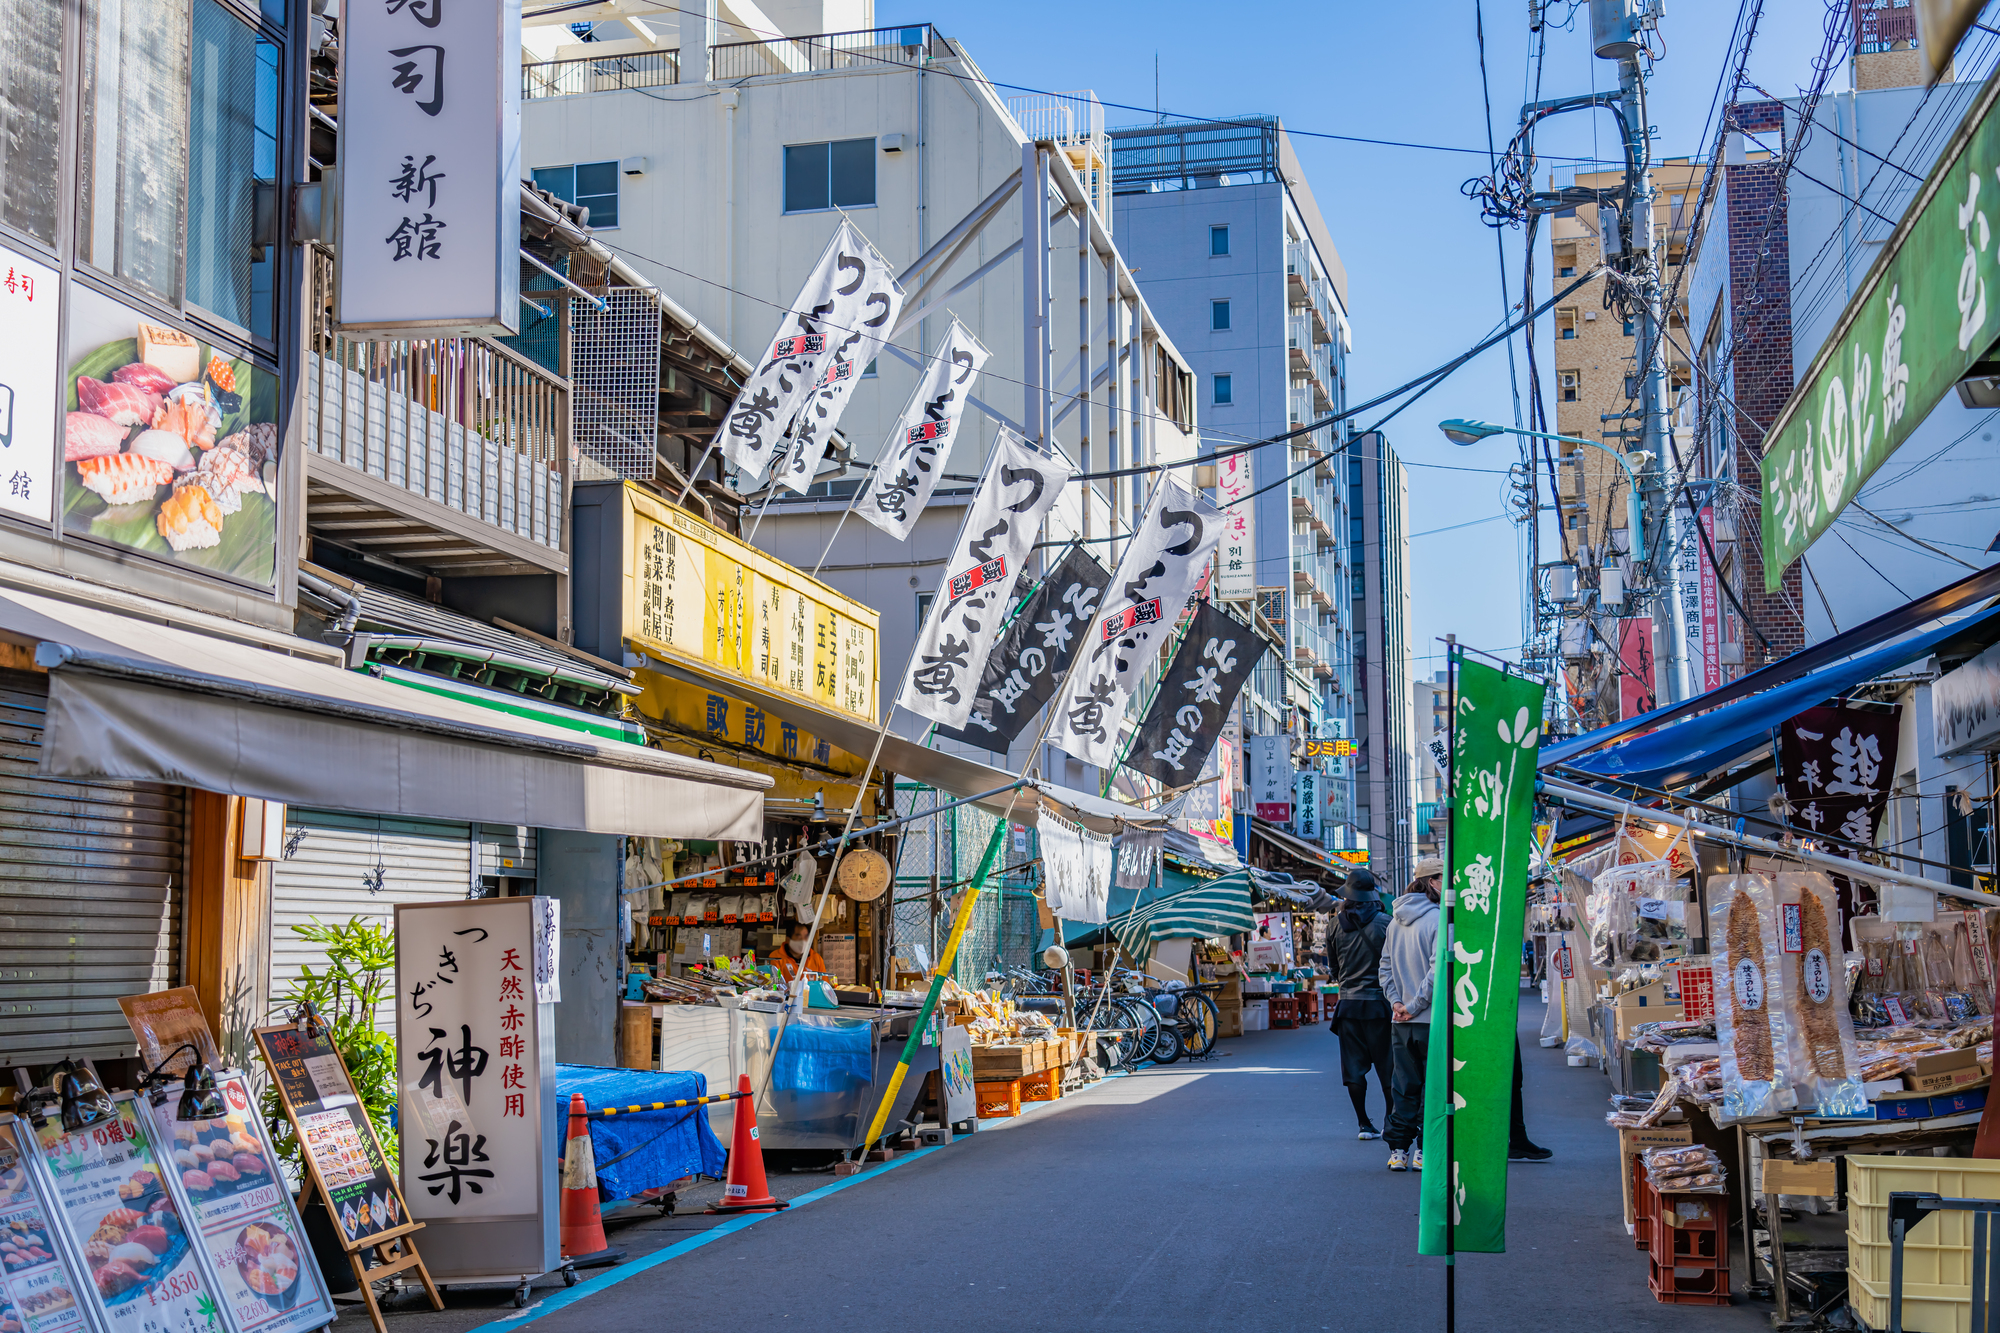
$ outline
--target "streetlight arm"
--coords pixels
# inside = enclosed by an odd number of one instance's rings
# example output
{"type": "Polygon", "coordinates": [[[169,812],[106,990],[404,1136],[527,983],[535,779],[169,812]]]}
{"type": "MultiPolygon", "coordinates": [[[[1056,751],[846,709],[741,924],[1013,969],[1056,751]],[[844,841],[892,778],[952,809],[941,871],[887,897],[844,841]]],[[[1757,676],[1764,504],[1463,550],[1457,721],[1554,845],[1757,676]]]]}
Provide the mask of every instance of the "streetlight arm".
{"type": "MultiPolygon", "coordinates": [[[[1614,458],[1628,480],[1627,502],[1629,531],[1633,560],[1643,563],[1646,559],[1643,519],[1639,495],[1639,478],[1632,461],[1626,454],[1596,441],[1587,439],[1469,420],[1454,420],[1440,423],[1448,438],[1462,445],[1470,444],[1479,439],[1503,433],[1530,438],[1558,441],[1596,449],[1614,458]]],[[[1642,463],[1651,460],[1646,456],[1642,456],[1642,463]]]]}

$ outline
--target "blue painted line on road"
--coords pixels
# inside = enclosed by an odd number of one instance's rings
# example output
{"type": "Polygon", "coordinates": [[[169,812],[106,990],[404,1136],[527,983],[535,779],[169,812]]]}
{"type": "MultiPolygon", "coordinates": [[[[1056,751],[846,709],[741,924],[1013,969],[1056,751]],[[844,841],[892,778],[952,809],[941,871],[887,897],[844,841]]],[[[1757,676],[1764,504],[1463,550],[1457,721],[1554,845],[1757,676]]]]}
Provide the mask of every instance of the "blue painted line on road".
{"type": "Polygon", "coordinates": [[[519,1328],[595,1295],[627,1279],[693,1251],[713,1241],[810,1204],[917,1159],[942,1150],[942,1145],[915,1150],[883,1164],[878,1168],[834,1182],[791,1200],[789,1207],[781,1212],[746,1214],[731,1218],[705,1231],[536,1302],[527,1309],[489,1321],[488,1327],[519,1328]]]}

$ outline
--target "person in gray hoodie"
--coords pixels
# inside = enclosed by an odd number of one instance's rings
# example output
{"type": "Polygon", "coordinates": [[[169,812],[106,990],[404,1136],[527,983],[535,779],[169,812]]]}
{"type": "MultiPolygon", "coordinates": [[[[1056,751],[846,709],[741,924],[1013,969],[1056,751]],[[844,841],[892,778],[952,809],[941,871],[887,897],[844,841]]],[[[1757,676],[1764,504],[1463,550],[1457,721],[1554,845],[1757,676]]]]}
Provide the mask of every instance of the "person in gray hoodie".
{"type": "Polygon", "coordinates": [[[1384,1137],[1391,1150],[1387,1165],[1392,1172],[1422,1167],[1421,1133],[1437,937],[1440,923],[1439,901],[1442,872],[1441,859],[1432,856],[1417,862],[1409,892],[1396,898],[1382,951],[1379,972],[1380,987],[1391,1008],[1392,1093],[1391,1108],[1384,1137]]]}

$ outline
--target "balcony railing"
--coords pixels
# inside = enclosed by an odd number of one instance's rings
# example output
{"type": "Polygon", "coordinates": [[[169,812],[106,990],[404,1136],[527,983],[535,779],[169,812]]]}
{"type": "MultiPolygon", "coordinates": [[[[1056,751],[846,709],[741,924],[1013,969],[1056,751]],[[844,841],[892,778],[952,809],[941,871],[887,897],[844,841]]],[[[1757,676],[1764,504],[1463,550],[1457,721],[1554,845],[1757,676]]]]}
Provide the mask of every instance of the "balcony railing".
{"type": "Polygon", "coordinates": [[[570,408],[568,384],[510,350],[481,338],[357,341],[333,331],[331,310],[332,254],[314,247],[311,329],[305,355],[304,441],[311,454],[469,519],[473,525],[415,503],[405,511],[384,502],[389,493],[363,480],[345,481],[339,470],[309,467],[310,485],[367,492],[366,501],[344,516],[332,516],[309,495],[309,529],[424,568],[449,567],[468,573],[537,566],[562,569],[570,408]],[[482,540],[501,551],[481,551],[482,540]]]}
{"type": "Polygon", "coordinates": [[[889,66],[920,67],[953,53],[930,24],[914,25],[715,45],[710,51],[711,79],[719,81],[751,77],[889,66]]]}
{"type": "Polygon", "coordinates": [[[588,58],[523,65],[522,72],[522,99],[537,100],[627,89],[670,86],[679,83],[679,53],[670,51],[601,58],[588,58]]]}

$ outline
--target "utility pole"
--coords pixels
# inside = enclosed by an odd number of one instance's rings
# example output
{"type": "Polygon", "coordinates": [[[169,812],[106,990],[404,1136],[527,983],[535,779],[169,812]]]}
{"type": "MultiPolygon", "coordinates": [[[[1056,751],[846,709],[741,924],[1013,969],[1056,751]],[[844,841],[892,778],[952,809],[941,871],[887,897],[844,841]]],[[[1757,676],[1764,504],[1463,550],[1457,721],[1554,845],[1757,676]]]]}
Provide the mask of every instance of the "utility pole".
{"type": "Polygon", "coordinates": [[[1636,348],[1642,445],[1652,460],[1641,474],[1642,522],[1650,516],[1655,534],[1646,568],[1634,567],[1634,583],[1651,590],[1659,636],[1659,685],[1666,703],[1680,702],[1691,694],[1681,583],[1674,570],[1676,551],[1687,532],[1669,505],[1679,479],[1671,473],[1671,397],[1667,374],[1663,268],[1664,246],[1655,244],[1651,143],[1640,32],[1658,26],[1661,0],[1648,0],[1643,9],[1633,0],[1590,0],[1594,54],[1618,63],[1621,107],[1627,135],[1628,176],[1623,220],[1628,279],[1638,290],[1639,327],[1636,348]]]}

